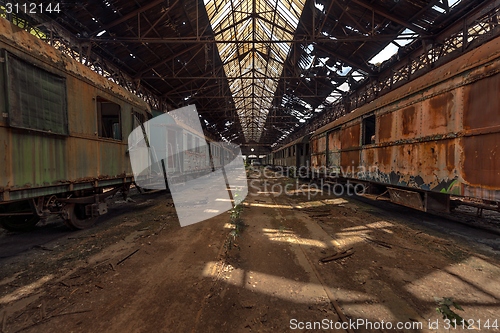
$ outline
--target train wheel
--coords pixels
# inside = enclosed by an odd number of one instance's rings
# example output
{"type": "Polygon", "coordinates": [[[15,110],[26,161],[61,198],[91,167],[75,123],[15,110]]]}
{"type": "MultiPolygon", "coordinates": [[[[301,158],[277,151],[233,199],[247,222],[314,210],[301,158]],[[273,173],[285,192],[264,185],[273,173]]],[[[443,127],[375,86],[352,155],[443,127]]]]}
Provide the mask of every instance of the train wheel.
{"type": "Polygon", "coordinates": [[[84,229],[90,227],[97,221],[97,217],[90,217],[86,216],[85,211],[85,205],[81,204],[68,204],[66,209],[69,217],[65,221],[66,225],[73,229],[84,229]]]}
{"type": "Polygon", "coordinates": [[[6,214],[11,213],[17,215],[4,216],[0,216],[0,225],[5,229],[11,231],[29,231],[33,229],[39,221],[40,217],[34,213],[33,205],[31,200],[29,201],[23,201],[0,205],[0,214],[6,214]]]}

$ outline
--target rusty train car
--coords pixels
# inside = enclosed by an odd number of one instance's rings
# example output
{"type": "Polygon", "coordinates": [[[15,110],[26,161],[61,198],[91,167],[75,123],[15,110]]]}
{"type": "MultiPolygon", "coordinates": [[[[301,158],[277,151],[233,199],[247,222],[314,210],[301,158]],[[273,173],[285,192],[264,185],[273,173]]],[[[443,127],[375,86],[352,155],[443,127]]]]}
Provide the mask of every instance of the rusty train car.
{"type": "Polygon", "coordinates": [[[298,156],[293,156],[293,151],[297,152],[297,145],[305,145],[302,139],[274,152],[268,159],[269,163],[296,167],[305,166],[316,176],[362,184],[378,193],[387,192],[393,202],[421,210],[450,210],[450,196],[467,197],[481,200],[499,206],[500,198],[500,37],[491,41],[428,73],[355,110],[347,115],[315,131],[309,141],[311,151],[306,164],[298,164],[298,156]]]}
{"type": "Polygon", "coordinates": [[[121,190],[126,191],[133,181],[132,172],[127,152],[127,136],[139,123],[151,118],[150,108],[143,100],[101,76],[21,29],[0,18],[0,151],[3,160],[0,164],[0,225],[10,230],[28,229],[53,214],[60,214],[70,227],[83,228],[93,223],[96,216],[106,212],[104,198],[121,190]]]}
{"type": "MultiPolygon", "coordinates": [[[[92,225],[97,217],[107,212],[106,198],[120,191],[126,196],[130,187],[135,181],[129,154],[128,136],[137,128],[150,132],[149,122],[153,117],[153,112],[145,101],[23,30],[0,18],[0,154],[4,158],[0,166],[0,224],[3,228],[15,231],[28,230],[53,215],[59,215],[71,228],[82,229],[92,225]]],[[[165,147],[145,156],[141,162],[149,172],[149,179],[141,179],[141,183],[154,186],[154,182],[161,180],[164,186],[166,176],[191,178],[223,167],[235,154],[222,143],[214,142],[200,133],[170,117],[170,121],[159,131],[153,131],[159,147],[165,147]],[[159,167],[162,158],[165,170],[159,167]]]]}

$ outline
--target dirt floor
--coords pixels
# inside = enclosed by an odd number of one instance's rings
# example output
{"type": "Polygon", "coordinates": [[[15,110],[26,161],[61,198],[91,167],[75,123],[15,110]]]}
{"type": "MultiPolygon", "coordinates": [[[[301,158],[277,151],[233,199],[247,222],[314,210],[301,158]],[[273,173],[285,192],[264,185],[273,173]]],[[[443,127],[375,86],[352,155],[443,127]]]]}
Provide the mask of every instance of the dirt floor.
{"type": "Polygon", "coordinates": [[[488,231],[482,231],[438,217],[386,203],[324,194],[320,195],[297,186],[293,179],[264,177],[256,172],[251,174],[249,192],[240,215],[245,225],[235,230],[228,212],[204,222],[180,228],[172,201],[165,192],[132,195],[133,202],[124,203],[112,198],[110,212],[92,228],[76,232],[68,230],[61,221],[54,221],[28,234],[0,232],[0,332],[311,332],[315,331],[384,332],[461,332],[473,330],[484,332],[500,331],[500,236],[488,231]],[[453,330],[436,310],[439,298],[452,298],[464,311],[450,308],[467,320],[463,325],[453,330]],[[279,195],[286,187],[290,193],[279,195]]]}

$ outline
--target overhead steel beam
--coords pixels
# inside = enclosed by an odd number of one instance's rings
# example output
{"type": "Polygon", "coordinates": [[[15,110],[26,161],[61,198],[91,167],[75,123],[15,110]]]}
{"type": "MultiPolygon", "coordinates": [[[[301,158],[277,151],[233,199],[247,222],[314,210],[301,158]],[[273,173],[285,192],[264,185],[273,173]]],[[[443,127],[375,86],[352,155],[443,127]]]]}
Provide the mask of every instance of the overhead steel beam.
{"type": "Polygon", "coordinates": [[[299,77],[293,76],[263,76],[247,77],[249,78],[239,76],[231,77],[224,76],[222,75],[218,76],[212,75],[210,73],[204,76],[188,76],[182,77],[184,76],[174,77],[162,77],[150,76],[141,78],[144,80],[149,79],[153,79],[190,80],[213,79],[227,79],[231,80],[242,79],[247,79],[251,80],[253,78],[262,80],[269,79],[277,80],[280,79],[287,79],[300,81],[307,78],[316,79],[326,79],[331,80],[335,79],[344,78],[337,74],[333,74],[329,76],[323,76],[325,75],[320,76],[310,75],[305,74],[299,77]]]}
{"type": "MultiPolygon", "coordinates": [[[[113,43],[145,43],[168,44],[186,44],[199,43],[222,44],[228,44],[232,43],[239,44],[252,44],[256,42],[251,40],[216,40],[211,37],[206,37],[197,39],[196,37],[168,38],[127,37],[92,37],[88,38],[80,38],[80,42],[113,43]]],[[[264,44],[281,43],[297,43],[301,44],[310,43],[333,43],[356,42],[390,41],[401,39],[416,38],[420,37],[419,34],[408,34],[404,35],[388,34],[387,35],[367,36],[362,36],[324,37],[314,37],[303,35],[290,40],[260,40],[256,43],[264,44]]]]}
{"type": "Polygon", "coordinates": [[[402,20],[382,7],[375,4],[369,4],[364,1],[358,0],[350,0],[353,2],[382,16],[392,21],[423,35],[430,35],[427,31],[419,27],[414,24],[402,20]]]}
{"type": "Polygon", "coordinates": [[[366,64],[362,64],[358,63],[340,55],[339,54],[326,49],[319,44],[315,45],[321,49],[331,54],[336,58],[356,69],[361,70],[369,74],[369,75],[373,75],[375,74],[373,70],[368,66],[366,64]]]}
{"type": "Polygon", "coordinates": [[[160,61],[139,72],[134,76],[136,79],[142,77],[142,75],[155,68],[171,61],[180,56],[201,46],[197,45],[193,45],[192,47],[186,48],[180,52],[175,54],[168,58],[160,61]]]}
{"type": "MultiPolygon", "coordinates": [[[[139,8],[125,15],[114,21],[107,24],[102,28],[91,33],[91,36],[95,36],[98,33],[103,30],[107,30],[130,19],[143,12],[153,8],[158,5],[164,2],[164,0],[156,0],[151,2],[146,5],[139,8]]],[[[172,9],[173,4],[172,6],[170,6],[168,10],[172,9]]],[[[178,1],[176,1],[174,5],[175,5],[178,1]]]]}
{"type": "MultiPolygon", "coordinates": [[[[169,12],[171,8],[175,6],[179,1],[180,0],[176,0],[172,5],[170,5],[168,9],[163,12],[161,17],[155,21],[147,31],[143,35],[143,36],[147,36],[156,26],[169,12]]],[[[141,35],[140,31],[139,30],[139,35],[141,35]]]]}

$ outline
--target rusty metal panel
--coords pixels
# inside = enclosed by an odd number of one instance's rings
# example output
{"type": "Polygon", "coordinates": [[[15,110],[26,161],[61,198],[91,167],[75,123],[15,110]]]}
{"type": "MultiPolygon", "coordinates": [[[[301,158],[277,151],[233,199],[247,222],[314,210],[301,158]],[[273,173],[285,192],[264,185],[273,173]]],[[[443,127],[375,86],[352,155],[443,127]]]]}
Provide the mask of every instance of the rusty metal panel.
{"type": "Polygon", "coordinates": [[[70,134],[84,135],[84,136],[97,138],[97,134],[96,103],[95,98],[97,94],[97,89],[94,87],[86,83],[75,78],[69,77],[67,81],[68,96],[72,96],[68,100],[68,113],[70,134]]]}
{"type": "Polygon", "coordinates": [[[317,146],[318,144],[317,150],[318,148],[318,152],[323,152],[323,154],[326,150],[326,134],[321,136],[318,139],[317,146]]]}
{"type": "Polygon", "coordinates": [[[313,155],[311,157],[311,166],[313,169],[317,169],[324,168],[326,165],[326,158],[325,153],[321,153],[323,154],[319,154],[313,155]]]}
{"type": "Polygon", "coordinates": [[[475,82],[465,87],[464,92],[464,117],[463,121],[464,125],[464,129],[468,130],[491,127],[496,126],[500,126],[500,73],[495,75],[475,82]]]}
{"type": "Polygon", "coordinates": [[[320,152],[318,146],[318,137],[315,137],[311,139],[310,144],[311,154],[316,154],[320,152]]]}
{"type": "Polygon", "coordinates": [[[361,154],[361,165],[367,168],[376,166],[377,161],[376,159],[376,155],[377,149],[375,148],[367,148],[363,150],[361,154]]]}
{"type": "Polygon", "coordinates": [[[358,168],[360,165],[360,150],[353,150],[351,151],[342,151],[341,154],[341,169],[345,172],[351,176],[354,176],[357,172],[358,168]]]}
{"type": "Polygon", "coordinates": [[[390,142],[394,140],[395,136],[394,132],[395,126],[393,122],[394,117],[392,112],[388,112],[390,113],[383,114],[376,118],[378,123],[376,127],[378,128],[378,142],[383,143],[390,142]]]}
{"type": "Polygon", "coordinates": [[[67,154],[69,158],[67,162],[68,174],[68,180],[75,181],[82,181],[92,179],[97,177],[100,163],[98,151],[98,141],[94,140],[71,137],[67,139],[67,154]]]}
{"type": "Polygon", "coordinates": [[[98,176],[106,178],[109,177],[123,176],[131,173],[131,169],[129,159],[127,154],[126,156],[127,145],[118,144],[114,142],[103,142],[99,142],[99,155],[98,155],[100,159],[99,172],[98,176]]]}
{"type": "MultiPolygon", "coordinates": [[[[7,125],[7,118],[3,116],[7,115],[6,102],[5,94],[6,88],[6,84],[7,77],[5,74],[4,69],[5,71],[5,67],[0,61],[0,96],[2,96],[2,98],[0,98],[0,126],[7,125]]],[[[0,52],[0,58],[5,56],[4,55],[4,51],[3,53],[1,49],[0,52]]]]}
{"type": "Polygon", "coordinates": [[[13,179],[11,177],[11,160],[10,156],[11,152],[10,143],[10,136],[8,132],[7,128],[0,126],[0,189],[4,188],[8,186],[13,183],[13,179]]]}
{"type": "Polygon", "coordinates": [[[464,156],[462,174],[464,181],[467,185],[492,190],[500,190],[500,133],[491,133],[489,134],[472,136],[463,138],[463,146],[464,156]]]}
{"type": "Polygon", "coordinates": [[[413,191],[409,191],[400,189],[392,188],[388,188],[389,193],[391,201],[397,204],[423,211],[426,211],[425,207],[424,202],[420,193],[413,191]]]}
{"type": "Polygon", "coordinates": [[[341,147],[343,150],[355,147],[360,147],[360,143],[361,123],[358,123],[354,125],[349,127],[344,128],[341,135],[341,147]]]}
{"type": "Polygon", "coordinates": [[[8,155],[11,160],[12,175],[13,183],[9,185],[13,188],[46,186],[60,183],[66,179],[66,166],[67,156],[65,148],[65,138],[57,136],[49,136],[37,133],[30,133],[24,130],[12,130],[11,135],[11,150],[8,155]]]}
{"type": "Polygon", "coordinates": [[[445,134],[457,131],[455,123],[455,115],[457,115],[456,99],[453,90],[430,98],[421,103],[424,111],[422,117],[422,131],[423,136],[433,136],[445,134]]]}
{"type": "Polygon", "coordinates": [[[341,147],[340,134],[340,130],[335,130],[333,131],[328,133],[328,147],[329,151],[338,151],[341,147]]]}
{"type": "Polygon", "coordinates": [[[333,169],[336,170],[340,167],[340,159],[341,139],[340,141],[341,131],[339,130],[335,130],[328,133],[328,167],[333,169]]]}
{"type": "Polygon", "coordinates": [[[378,163],[378,167],[381,173],[388,174],[393,170],[392,164],[393,160],[393,147],[389,146],[387,147],[381,147],[377,149],[376,150],[376,157],[374,157],[378,163]]]}
{"type": "Polygon", "coordinates": [[[419,136],[421,124],[422,123],[420,111],[420,107],[416,105],[412,105],[401,110],[397,112],[400,116],[400,135],[398,139],[403,138],[401,139],[414,138],[419,136]]]}

